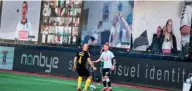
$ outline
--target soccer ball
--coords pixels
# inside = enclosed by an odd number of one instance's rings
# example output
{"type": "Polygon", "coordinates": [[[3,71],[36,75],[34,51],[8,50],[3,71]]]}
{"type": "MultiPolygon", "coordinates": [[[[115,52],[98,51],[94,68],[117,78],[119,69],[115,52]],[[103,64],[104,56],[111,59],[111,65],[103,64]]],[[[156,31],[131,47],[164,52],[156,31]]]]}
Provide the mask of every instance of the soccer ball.
{"type": "Polygon", "coordinates": [[[90,85],[90,90],[92,90],[92,91],[96,89],[96,86],[93,84],[90,85]]]}

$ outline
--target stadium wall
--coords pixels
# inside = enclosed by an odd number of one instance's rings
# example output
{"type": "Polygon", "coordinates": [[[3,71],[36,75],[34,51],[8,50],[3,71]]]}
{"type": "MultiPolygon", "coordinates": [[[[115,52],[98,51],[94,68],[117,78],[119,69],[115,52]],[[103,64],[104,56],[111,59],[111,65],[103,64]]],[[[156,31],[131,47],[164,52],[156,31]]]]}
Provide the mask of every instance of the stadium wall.
{"type": "MultiPolygon", "coordinates": [[[[130,84],[144,85],[163,88],[180,89],[182,88],[182,84],[185,80],[187,78],[192,75],[192,66],[191,68],[192,63],[182,62],[177,62],[174,60],[179,60],[179,58],[170,57],[166,56],[162,57],[162,56],[155,60],[153,56],[148,56],[144,58],[144,54],[133,54],[115,53],[116,58],[118,63],[117,62],[116,70],[114,71],[112,76],[113,82],[119,83],[130,84]]],[[[65,76],[76,77],[77,75],[76,73],[72,71],[73,59],[75,55],[79,50],[78,48],[56,48],[52,47],[32,46],[23,46],[19,45],[21,46],[15,46],[14,56],[13,69],[13,70],[17,71],[26,72],[30,72],[46,74],[65,76]]],[[[91,59],[96,60],[99,56],[99,52],[93,49],[92,54],[93,54],[91,59]]],[[[100,70],[96,71],[98,72],[94,72],[95,76],[100,76],[100,70]]],[[[95,65],[99,68],[100,64],[95,65]]],[[[91,68],[89,67],[91,72],[92,72],[91,68]]]]}

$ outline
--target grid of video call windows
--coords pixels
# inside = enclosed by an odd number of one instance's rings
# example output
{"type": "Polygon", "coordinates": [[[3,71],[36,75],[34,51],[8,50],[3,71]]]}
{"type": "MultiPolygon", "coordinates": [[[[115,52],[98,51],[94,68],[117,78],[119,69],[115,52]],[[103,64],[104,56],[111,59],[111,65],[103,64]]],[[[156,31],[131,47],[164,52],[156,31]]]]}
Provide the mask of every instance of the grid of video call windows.
{"type": "Polygon", "coordinates": [[[66,0],[60,1],[56,0],[58,1],[43,1],[43,10],[41,16],[42,14],[41,31],[41,42],[44,44],[75,44],[77,40],[78,32],[79,28],[81,11],[82,1],[80,0],[66,0]]]}

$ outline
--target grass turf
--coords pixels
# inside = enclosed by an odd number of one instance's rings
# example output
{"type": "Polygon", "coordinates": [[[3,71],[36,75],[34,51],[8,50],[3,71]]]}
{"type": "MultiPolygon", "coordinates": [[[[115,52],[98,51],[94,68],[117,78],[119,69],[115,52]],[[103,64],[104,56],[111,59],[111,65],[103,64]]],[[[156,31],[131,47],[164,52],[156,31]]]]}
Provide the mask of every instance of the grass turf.
{"type": "MultiPolygon", "coordinates": [[[[0,72],[0,91],[76,91],[76,81],[70,80],[66,80],[55,78],[49,78],[37,76],[32,76],[20,74],[15,74],[3,72],[0,72]]],[[[142,90],[132,88],[116,87],[118,86],[114,87],[113,86],[113,91],[144,91],[142,90]]],[[[93,90],[96,91],[100,91],[100,90],[102,87],[102,85],[96,84],[95,84],[97,89],[93,90]]],[[[84,83],[81,84],[83,85],[82,87],[83,89],[84,83]]],[[[90,91],[89,89],[88,91],[90,91]]]]}

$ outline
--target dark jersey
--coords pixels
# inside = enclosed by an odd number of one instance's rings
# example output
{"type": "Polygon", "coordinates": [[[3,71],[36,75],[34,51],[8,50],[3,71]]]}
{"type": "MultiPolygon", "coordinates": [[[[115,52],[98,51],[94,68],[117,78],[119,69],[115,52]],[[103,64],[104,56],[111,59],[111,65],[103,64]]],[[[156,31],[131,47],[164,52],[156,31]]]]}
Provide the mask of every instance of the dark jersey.
{"type": "Polygon", "coordinates": [[[78,52],[76,55],[77,59],[77,66],[78,68],[81,67],[79,68],[86,67],[88,57],[89,58],[90,58],[90,54],[89,53],[85,51],[80,51],[82,52],[78,52]]]}

